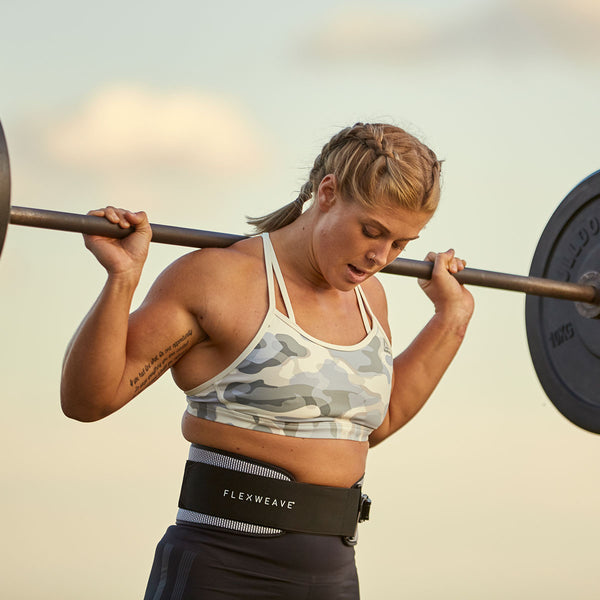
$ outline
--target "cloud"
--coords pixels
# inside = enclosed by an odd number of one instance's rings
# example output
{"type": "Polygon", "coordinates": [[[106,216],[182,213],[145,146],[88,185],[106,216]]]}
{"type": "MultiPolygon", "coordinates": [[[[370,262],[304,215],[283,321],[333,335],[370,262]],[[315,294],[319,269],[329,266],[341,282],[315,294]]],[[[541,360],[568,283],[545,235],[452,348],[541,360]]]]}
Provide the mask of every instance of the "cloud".
{"type": "Polygon", "coordinates": [[[589,60],[596,61],[600,58],[600,3],[596,0],[511,0],[511,5],[515,11],[520,13],[543,31],[552,45],[570,55],[589,60]]]}
{"type": "Polygon", "coordinates": [[[398,63],[458,56],[476,57],[486,53],[505,59],[551,53],[565,54],[573,58],[597,61],[600,57],[600,4],[595,0],[496,0],[483,3],[465,0],[461,3],[431,4],[404,3],[391,9],[373,4],[368,6],[357,4],[346,5],[345,10],[333,12],[324,17],[321,28],[316,31],[307,45],[311,54],[318,59],[351,61],[362,60],[380,63],[398,63]]]}
{"type": "Polygon", "coordinates": [[[397,9],[384,9],[371,5],[367,8],[360,4],[346,6],[343,11],[332,13],[324,18],[321,28],[316,30],[306,47],[310,53],[319,58],[336,59],[376,58],[383,62],[396,61],[406,52],[428,47],[437,34],[435,25],[423,12],[407,7],[401,11],[397,9]]]}
{"type": "Polygon", "coordinates": [[[265,162],[265,144],[258,127],[242,108],[229,98],[190,91],[161,92],[136,86],[116,85],[99,90],[75,112],[60,119],[47,127],[44,136],[45,149],[53,159],[71,168],[77,167],[94,171],[129,169],[176,169],[233,175],[259,170],[265,162]]]}

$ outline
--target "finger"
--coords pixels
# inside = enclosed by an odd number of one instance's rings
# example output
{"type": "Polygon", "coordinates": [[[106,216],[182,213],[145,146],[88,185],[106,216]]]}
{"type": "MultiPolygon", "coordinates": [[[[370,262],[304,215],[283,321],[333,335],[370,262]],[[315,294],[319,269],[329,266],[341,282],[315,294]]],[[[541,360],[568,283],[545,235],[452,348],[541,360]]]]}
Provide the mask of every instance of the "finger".
{"type": "Polygon", "coordinates": [[[105,209],[95,209],[87,212],[87,215],[94,216],[104,217],[105,215],[105,209]]]}
{"type": "Polygon", "coordinates": [[[426,255],[425,260],[434,263],[434,269],[439,272],[443,271],[447,271],[453,274],[463,270],[466,266],[466,261],[455,256],[455,250],[451,248],[446,251],[441,253],[430,252],[426,255]]]}
{"type": "Polygon", "coordinates": [[[441,260],[442,262],[446,261],[446,267],[450,272],[455,273],[463,270],[466,266],[466,261],[460,258],[456,257],[454,249],[450,249],[441,254],[441,260]]]}
{"type": "Polygon", "coordinates": [[[445,270],[450,270],[451,266],[454,261],[454,249],[451,248],[444,252],[438,253],[432,253],[435,258],[435,265],[438,269],[445,270]]]}
{"type": "Polygon", "coordinates": [[[120,227],[126,229],[130,227],[131,223],[127,215],[131,212],[124,209],[112,207],[107,207],[107,216],[111,222],[118,223],[120,227]]]}
{"type": "Polygon", "coordinates": [[[447,252],[451,257],[448,262],[448,269],[450,273],[455,274],[460,270],[462,270],[462,263],[461,259],[457,258],[455,255],[454,250],[447,252]]]}
{"type": "Polygon", "coordinates": [[[451,248],[446,251],[439,254],[435,264],[434,269],[439,273],[446,271],[453,275],[464,269],[464,262],[455,256],[455,250],[451,248]]]}
{"type": "Polygon", "coordinates": [[[449,270],[453,273],[455,273],[463,270],[466,266],[466,261],[455,256],[454,256],[449,263],[449,270]]]}
{"type": "Polygon", "coordinates": [[[103,217],[109,221],[116,224],[122,222],[126,223],[128,221],[124,221],[121,214],[123,211],[112,206],[108,206],[102,209],[92,210],[87,213],[89,215],[103,217]]]}
{"type": "Polygon", "coordinates": [[[112,206],[108,206],[103,209],[90,210],[87,214],[89,215],[103,217],[112,223],[117,224],[122,228],[128,228],[132,225],[136,225],[143,222],[146,217],[145,213],[134,213],[128,210],[114,207],[112,206]],[[140,214],[139,218],[136,214],[140,214]]]}
{"type": "Polygon", "coordinates": [[[125,211],[124,215],[131,224],[136,226],[144,224],[145,225],[148,221],[148,217],[144,211],[133,212],[129,211],[125,211]]]}

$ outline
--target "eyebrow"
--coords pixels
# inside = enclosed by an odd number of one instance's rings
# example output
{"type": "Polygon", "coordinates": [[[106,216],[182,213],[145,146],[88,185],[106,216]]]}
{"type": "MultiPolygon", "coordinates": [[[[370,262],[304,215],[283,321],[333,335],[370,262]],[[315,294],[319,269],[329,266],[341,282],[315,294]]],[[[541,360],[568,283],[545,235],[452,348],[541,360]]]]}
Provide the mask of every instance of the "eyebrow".
{"type": "MultiPolygon", "coordinates": [[[[369,225],[375,226],[381,229],[384,235],[390,235],[391,233],[387,227],[383,223],[372,217],[368,217],[364,222],[369,225]]],[[[417,236],[413,237],[403,238],[398,238],[394,241],[400,241],[404,242],[413,241],[421,237],[417,235],[417,236]]]]}

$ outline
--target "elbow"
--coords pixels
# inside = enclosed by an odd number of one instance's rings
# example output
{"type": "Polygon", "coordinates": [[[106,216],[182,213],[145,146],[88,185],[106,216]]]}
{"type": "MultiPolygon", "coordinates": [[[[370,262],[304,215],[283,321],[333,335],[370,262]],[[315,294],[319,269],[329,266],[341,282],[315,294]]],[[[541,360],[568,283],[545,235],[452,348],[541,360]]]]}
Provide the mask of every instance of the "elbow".
{"type": "Polygon", "coordinates": [[[373,438],[374,437],[369,437],[368,444],[369,442],[369,449],[371,449],[378,445],[379,444],[381,440],[373,438]]]}
{"type": "Polygon", "coordinates": [[[104,410],[89,404],[79,398],[74,398],[64,393],[64,390],[61,394],[61,408],[63,413],[67,418],[82,422],[93,422],[98,421],[107,416],[113,411],[104,410]]]}
{"type": "Polygon", "coordinates": [[[390,435],[387,431],[385,432],[380,430],[376,430],[369,436],[368,441],[369,445],[369,449],[373,448],[378,445],[383,441],[390,435]]]}
{"type": "Polygon", "coordinates": [[[67,418],[82,422],[94,422],[102,419],[104,415],[102,415],[88,409],[83,409],[80,407],[73,406],[64,401],[61,401],[61,408],[63,413],[67,418]]]}

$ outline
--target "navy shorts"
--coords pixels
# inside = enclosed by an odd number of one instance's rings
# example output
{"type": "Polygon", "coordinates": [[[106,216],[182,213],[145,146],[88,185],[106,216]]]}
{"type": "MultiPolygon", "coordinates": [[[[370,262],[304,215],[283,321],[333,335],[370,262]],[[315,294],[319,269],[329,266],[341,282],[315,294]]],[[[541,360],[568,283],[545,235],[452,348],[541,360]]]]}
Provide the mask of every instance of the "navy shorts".
{"type": "Polygon", "coordinates": [[[359,590],[355,559],[354,547],[346,545],[339,536],[287,533],[273,537],[261,537],[202,527],[178,524],[168,528],[157,547],[144,600],[236,600],[240,599],[321,600],[359,600],[359,590]]]}

